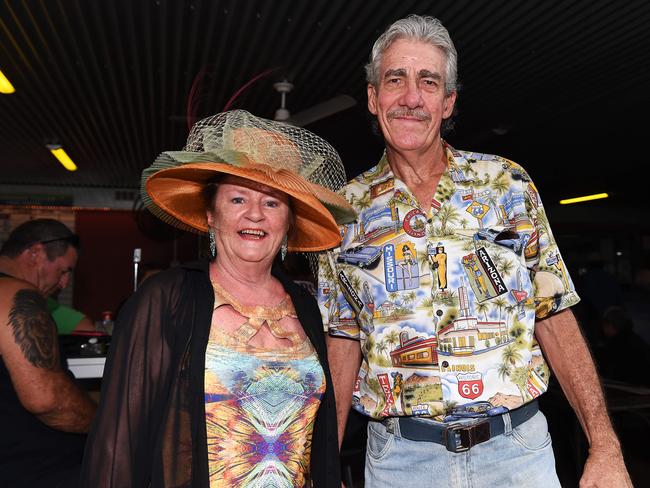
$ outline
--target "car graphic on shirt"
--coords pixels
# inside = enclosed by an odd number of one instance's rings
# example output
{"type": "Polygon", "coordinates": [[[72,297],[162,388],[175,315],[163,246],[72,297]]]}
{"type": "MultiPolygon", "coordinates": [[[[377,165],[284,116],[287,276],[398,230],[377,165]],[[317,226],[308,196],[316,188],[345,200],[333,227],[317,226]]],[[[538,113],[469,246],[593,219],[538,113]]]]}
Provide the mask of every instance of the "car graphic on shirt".
{"type": "Polygon", "coordinates": [[[530,237],[526,234],[522,235],[512,230],[498,230],[488,228],[484,229],[479,229],[474,235],[474,240],[476,241],[485,240],[508,248],[520,255],[530,237]]]}
{"type": "Polygon", "coordinates": [[[338,262],[350,264],[358,266],[361,268],[366,267],[370,267],[375,264],[381,255],[382,251],[381,247],[368,245],[368,246],[359,245],[347,249],[339,254],[337,258],[338,262]]]}
{"type": "Polygon", "coordinates": [[[502,414],[508,411],[508,408],[501,406],[492,406],[492,404],[486,401],[477,401],[453,408],[449,414],[445,416],[443,421],[446,422],[455,421],[468,418],[482,418],[502,414]]]}
{"type": "Polygon", "coordinates": [[[510,172],[514,180],[520,180],[526,182],[531,181],[529,176],[527,174],[522,168],[518,168],[508,163],[502,164],[502,168],[510,172]]]}

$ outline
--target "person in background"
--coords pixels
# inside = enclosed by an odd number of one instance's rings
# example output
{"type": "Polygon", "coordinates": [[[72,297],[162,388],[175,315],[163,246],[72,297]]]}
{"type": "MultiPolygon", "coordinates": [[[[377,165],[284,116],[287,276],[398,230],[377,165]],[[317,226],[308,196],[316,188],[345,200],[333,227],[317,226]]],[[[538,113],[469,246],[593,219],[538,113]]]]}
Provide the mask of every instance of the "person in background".
{"type": "MultiPolygon", "coordinates": [[[[321,259],[318,302],[330,335],[328,346],[341,433],[351,406],[369,417],[365,481],[367,487],[424,486],[559,486],[546,420],[538,408],[536,398],[547,390],[550,364],[580,421],[590,446],[580,486],[620,487],[631,486],[618,441],[608,416],[603,393],[589,350],[569,307],[579,302],[554,238],[536,187],[521,166],[500,156],[456,150],[441,138],[441,128],[452,115],[457,97],[456,49],[445,27],[437,19],[413,15],[392,24],[375,42],[367,69],[368,110],[376,117],[387,147],[379,164],[351,181],[342,192],[359,211],[359,222],[342,227],[342,247],[321,259]],[[399,277],[399,247],[408,243],[421,269],[409,281],[399,277]],[[435,245],[437,257],[444,251],[445,276],[426,259],[435,245]],[[371,308],[358,298],[364,281],[369,283],[376,307],[371,308]],[[363,248],[379,260],[366,268],[361,252],[351,256],[349,250],[363,248]]],[[[558,171],[557,162],[549,161],[548,171],[558,171]]]]}
{"type": "MultiPolygon", "coordinates": [[[[635,331],[646,343],[650,344],[650,265],[644,264],[643,259],[635,271],[633,281],[624,298],[624,307],[631,317],[635,317],[635,331]]],[[[646,263],[650,261],[650,255],[645,257],[646,263]]]]}
{"type": "Polygon", "coordinates": [[[58,293],[47,298],[47,308],[55,323],[59,335],[69,335],[78,332],[95,332],[96,328],[92,320],[82,312],[75,309],[59,303],[55,297],[58,293]]]}
{"type": "Polygon", "coordinates": [[[587,340],[592,346],[596,346],[601,338],[600,322],[605,311],[612,307],[619,307],[623,305],[625,294],[618,281],[607,269],[607,265],[601,254],[597,252],[591,252],[586,254],[586,263],[576,271],[575,286],[579,292],[581,299],[573,311],[578,319],[587,340]]]}
{"type": "Polygon", "coordinates": [[[119,312],[108,359],[97,419],[87,442],[81,486],[92,488],[111,487],[306,486],[340,488],[335,406],[322,324],[315,299],[286,275],[277,261],[288,251],[317,251],[334,247],[341,241],[337,223],[354,221],[355,213],[342,197],[309,179],[340,170],[344,181],[343,167],[334,148],[305,129],[261,119],[241,110],[218,114],[194,124],[184,151],[164,152],[143,174],[143,201],[152,212],[168,223],[209,236],[211,260],[167,269],[147,278],[119,312]]]}
{"type": "Polygon", "coordinates": [[[650,348],[643,338],[634,331],[634,324],[624,307],[614,306],[605,311],[600,321],[601,341],[595,349],[595,358],[603,379],[614,380],[636,385],[650,386],[650,376],[648,372],[650,368],[650,348]]]}
{"type": "Polygon", "coordinates": [[[55,324],[47,309],[46,298],[67,286],[78,257],[78,238],[61,222],[50,219],[37,219],[22,224],[13,230],[0,250],[0,487],[76,487],[78,483],[85,438],[97,407],[85,391],[78,388],[67,371],[60,355],[55,324]]]}

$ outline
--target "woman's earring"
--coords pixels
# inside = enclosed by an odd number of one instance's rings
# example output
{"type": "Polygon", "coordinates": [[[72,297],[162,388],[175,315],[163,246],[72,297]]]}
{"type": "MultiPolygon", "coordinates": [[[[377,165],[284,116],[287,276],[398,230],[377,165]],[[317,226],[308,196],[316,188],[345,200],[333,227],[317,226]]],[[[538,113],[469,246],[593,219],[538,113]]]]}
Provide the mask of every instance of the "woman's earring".
{"type": "Polygon", "coordinates": [[[286,234],[283,239],[280,251],[281,253],[281,259],[283,262],[285,258],[288,250],[288,244],[287,246],[288,240],[288,238],[286,234]]]}
{"type": "Polygon", "coordinates": [[[216,244],[214,232],[211,226],[208,230],[209,245],[210,255],[211,258],[215,258],[216,254],[216,244]]]}

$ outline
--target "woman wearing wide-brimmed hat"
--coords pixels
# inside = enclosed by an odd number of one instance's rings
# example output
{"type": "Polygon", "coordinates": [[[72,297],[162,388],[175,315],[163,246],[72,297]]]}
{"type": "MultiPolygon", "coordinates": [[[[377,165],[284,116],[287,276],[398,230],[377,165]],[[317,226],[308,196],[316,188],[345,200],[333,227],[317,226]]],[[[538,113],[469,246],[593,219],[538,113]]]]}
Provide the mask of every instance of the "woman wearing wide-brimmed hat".
{"type": "MultiPolygon", "coordinates": [[[[341,241],[338,224],[355,219],[354,211],[342,197],[315,182],[328,180],[327,175],[343,171],[339,157],[329,144],[306,130],[257,118],[241,110],[213,116],[194,125],[184,151],[163,153],[142,175],[145,204],[159,217],[180,228],[208,233],[212,260],[165,271],[148,280],[128,302],[118,318],[104,378],[100,409],[86,448],[82,486],[166,486],[340,486],[335,406],[319,311],[313,297],[285,276],[277,263],[287,251],[316,251],[334,247],[341,241]]],[[[338,184],[346,180],[340,173],[338,184]]]]}

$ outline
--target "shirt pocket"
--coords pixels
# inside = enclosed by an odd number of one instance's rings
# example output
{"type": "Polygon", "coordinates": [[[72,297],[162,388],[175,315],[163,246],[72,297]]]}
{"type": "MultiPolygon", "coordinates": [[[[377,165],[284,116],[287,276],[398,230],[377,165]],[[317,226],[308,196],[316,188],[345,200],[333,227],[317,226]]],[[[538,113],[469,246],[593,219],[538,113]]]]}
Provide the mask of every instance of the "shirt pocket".
{"type": "Polygon", "coordinates": [[[478,302],[483,302],[502,296],[507,297],[508,301],[517,303],[522,302],[532,294],[532,284],[524,256],[524,250],[531,234],[524,232],[519,232],[501,227],[487,227],[485,228],[467,229],[461,234],[455,235],[462,243],[463,254],[460,258],[463,272],[478,302]]]}

